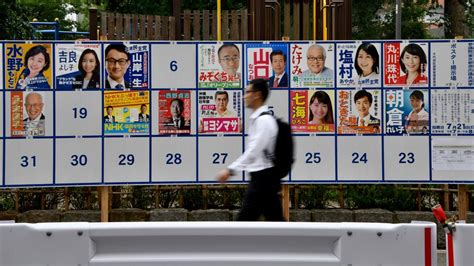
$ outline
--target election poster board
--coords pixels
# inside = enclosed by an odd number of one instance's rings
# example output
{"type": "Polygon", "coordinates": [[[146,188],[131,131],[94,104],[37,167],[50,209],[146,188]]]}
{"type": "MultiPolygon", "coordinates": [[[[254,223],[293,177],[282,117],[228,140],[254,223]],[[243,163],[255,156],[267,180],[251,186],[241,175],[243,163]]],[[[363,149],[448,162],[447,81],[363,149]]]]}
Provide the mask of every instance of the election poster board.
{"type": "MultiPolygon", "coordinates": [[[[282,181],[293,184],[322,183],[474,183],[474,40],[363,40],[359,41],[307,41],[285,42],[261,41],[189,42],[133,41],[75,41],[0,41],[0,86],[0,187],[108,185],[121,184],[216,184],[215,175],[243,154],[250,141],[249,134],[253,119],[248,104],[246,91],[251,80],[258,78],[268,80],[269,94],[266,103],[270,112],[292,127],[295,160],[291,173],[282,181]]],[[[229,183],[241,183],[250,181],[250,174],[243,171],[230,178],[229,183]]]]}

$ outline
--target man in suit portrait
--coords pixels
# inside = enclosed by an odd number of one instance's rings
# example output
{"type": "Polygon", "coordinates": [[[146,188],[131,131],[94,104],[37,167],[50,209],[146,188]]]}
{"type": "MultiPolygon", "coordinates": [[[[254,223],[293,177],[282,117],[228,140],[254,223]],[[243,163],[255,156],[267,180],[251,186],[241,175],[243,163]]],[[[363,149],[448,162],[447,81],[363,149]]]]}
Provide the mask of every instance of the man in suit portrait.
{"type": "Polygon", "coordinates": [[[120,43],[115,43],[107,46],[105,53],[107,72],[107,77],[106,81],[105,88],[114,89],[121,89],[130,88],[130,83],[125,80],[124,76],[127,70],[130,65],[130,55],[127,48],[124,44],[120,43]]]}
{"type": "Polygon", "coordinates": [[[139,119],[138,123],[139,122],[148,122],[150,121],[150,117],[148,113],[147,115],[147,106],[146,104],[142,104],[140,108],[139,119]]]}
{"type": "Polygon", "coordinates": [[[44,104],[42,95],[36,92],[31,92],[25,96],[25,106],[26,112],[28,117],[23,120],[25,132],[25,135],[30,136],[45,136],[45,117],[43,111],[44,104]]]}
{"type": "Polygon", "coordinates": [[[188,121],[184,118],[183,114],[184,110],[184,102],[182,99],[176,98],[172,100],[171,100],[169,108],[170,108],[170,111],[171,117],[164,121],[164,125],[169,128],[177,129],[182,130],[189,130],[190,128],[190,121],[188,121]]]}
{"type": "Polygon", "coordinates": [[[359,90],[354,96],[354,101],[356,105],[357,110],[359,114],[357,117],[357,126],[364,127],[370,126],[378,128],[380,127],[380,120],[369,113],[369,111],[373,101],[373,97],[372,94],[365,90],[359,90]]]}
{"type": "Polygon", "coordinates": [[[271,52],[270,57],[271,64],[274,72],[274,75],[269,78],[269,83],[270,87],[288,87],[288,76],[286,72],[285,73],[286,59],[286,55],[280,50],[276,50],[271,52]]]}
{"type": "Polygon", "coordinates": [[[333,83],[333,70],[325,66],[326,56],[326,52],[323,46],[316,44],[312,44],[307,50],[306,56],[308,69],[302,72],[299,77],[301,86],[305,86],[309,85],[313,86],[315,84],[327,85],[333,83]]]}
{"type": "Polygon", "coordinates": [[[108,106],[106,107],[107,115],[104,116],[104,123],[113,123],[117,122],[115,120],[115,116],[113,114],[113,106],[108,106]]]}

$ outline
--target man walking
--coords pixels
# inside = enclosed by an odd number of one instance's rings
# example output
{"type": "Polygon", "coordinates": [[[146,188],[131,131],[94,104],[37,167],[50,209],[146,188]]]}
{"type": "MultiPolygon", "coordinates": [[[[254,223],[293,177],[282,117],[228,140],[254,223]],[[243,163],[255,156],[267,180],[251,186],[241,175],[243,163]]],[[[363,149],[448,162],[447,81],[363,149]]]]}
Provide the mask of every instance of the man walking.
{"type": "Polygon", "coordinates": [[[282,213],[282,208],[280,199],[278,193],[281,187],[279,176],[275,174],[275,168],[272,161],[278,130],[278,126],[276,120],[272,115],[268,114],[269,109],[265,102],[268,99],[269,89],[266,79],[256,79],[251,81],[245,92],[244,98],[246,107],[253,110],[249,120],[250,124],[248,138],[248,143],[245,152],[235,161],[225,169],[221,170],[218,174],[217,178],[220,182],[224,182],[237,171],[246,171],[250,173],[251,179],[244,201],[243,206],[238,216],[238,221],[256,221],[263,214],[268,221],[284,221],[282,213]]]}

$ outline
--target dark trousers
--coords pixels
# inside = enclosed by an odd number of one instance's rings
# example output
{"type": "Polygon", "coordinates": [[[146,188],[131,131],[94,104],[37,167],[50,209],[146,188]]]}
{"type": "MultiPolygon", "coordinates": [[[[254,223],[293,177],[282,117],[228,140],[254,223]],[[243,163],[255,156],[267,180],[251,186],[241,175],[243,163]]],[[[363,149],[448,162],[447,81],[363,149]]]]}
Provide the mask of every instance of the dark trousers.
{"type": "Polygon", "coordinates": [[[261,171],[250,173],[251,179],[243,204],[242,208],[238,216],[238,221],[255,221],[263,214],[267,221],[284,221],[281,202],[280,198],[278,194],[281,189],[280,179],[273,174],[273,168],[269,168],[261,171]]]}

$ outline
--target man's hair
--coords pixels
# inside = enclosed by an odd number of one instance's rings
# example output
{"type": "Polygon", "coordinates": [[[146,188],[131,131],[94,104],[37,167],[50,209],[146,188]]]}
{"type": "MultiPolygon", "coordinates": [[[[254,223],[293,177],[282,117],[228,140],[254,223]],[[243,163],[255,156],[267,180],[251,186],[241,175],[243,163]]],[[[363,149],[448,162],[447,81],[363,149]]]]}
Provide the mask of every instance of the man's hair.
{"type": "Polygon", "coordinates": [[[373,99],[372,94],[367,91],[363,89],[364,90],[359,90],[354,96],[354,102],[358,102],[356,101],[364,97],[367,97],[370,104],[372,104],[373,99]]]}
{"type": "Polygon", "coordinates": [[[108,54],[111,50],[115,50],[119,52],[124,53],[127,55],[127,60],[130,60],[130,55],[128,51],[128,48],[122,43],[113,43],[109,45],[108,45],[105,51],[105,55],[107,59],[108,54]]]}
{"type": "Polygon", "coordinates": [[[35,95],[39,97],[41,101],[41,103],[43,103],[43,99],[42,95],[36,92],[31,92],[27,94],[25,98],[25,105],[27,100],[30,96],[34,96],[35,95]]]}
{"type": "Polygon", "coordinates": [[[318,44],[312,44],[312,45],[308,47],[307,53],[308,55],[308,51],[312,49],[320,49],[322,52],[324,59],[326,59],[326,51],[323,46],[322,46],[318,44]]]}
{"type": "Polygon", "coordinates": [[[172,103],[172,102],[177,101],[180,107],[183,108],[184,108],[184,102],[183,100],[178,98],[174,98],[174,99],[170,101],[170,107],[172,103]]]}
{"type": "Polygon", "coordinates": [[[144,107],[148,107],[147,106],[146,104],[142,104],[140,107],[140,108],[144,107]]]}
{"type": "Polygon", "coordinates": [[[272,63],[273,61],[273,57],[277,55],[282,55],[284,59],[285,64],[286,62],[286,55],[280,50],[274,50],[276,51],[272,51],[270,54],[270,59],[272,63]]]}
{"type": "Polygon", "coordinates": [[[220,95],[226,95],[226,98],[229,99],[228,92],[226,91],[216,91],[215,95],[215,99],[217,99],[217,96],[220,95]]]}
{"type": "Polygon", "coordinates": [[[109,108],[113,109],[113,106],[110,105],[106,107],[106,110],[110,109],[109,108]]]}
{"type": "Polygon", "coordinates": [[[253,86],[252,87],[253,91],[262,93],[261,94],[264,102],[265,102],[269,94],[269,89],[268,80],[262,78],[258,78],[250,81],[249,84],[253,86]]]}
{"type": "Polygon", "coordinates": [[[234,44],[223,44],[218,50],[218,56],[220,60],[220,53],[223,48],[228,47],[234,47],[239,53],[240,55],[240,52],[238,46],[234,44]]]}

